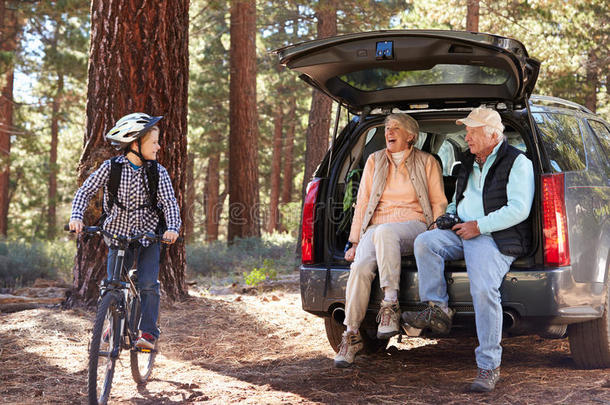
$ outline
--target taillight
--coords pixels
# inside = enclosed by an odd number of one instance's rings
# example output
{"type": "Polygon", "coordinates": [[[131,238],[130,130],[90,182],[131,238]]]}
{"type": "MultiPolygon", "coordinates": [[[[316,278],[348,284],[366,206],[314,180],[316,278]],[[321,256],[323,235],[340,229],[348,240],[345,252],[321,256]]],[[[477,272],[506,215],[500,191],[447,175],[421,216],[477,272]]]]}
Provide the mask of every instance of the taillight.
{"type": "Polygon", "coordinates": [[[543,219],[544,249],[544,257],[546,265],[565,266],[570,264],[567,222],[565,205],[564,190],[565,185],[563,173],[542,175],[542,197],[543,219]]]}
{"type": "Polygon", "coordinates": [[[314,231],[315,209],[315,205],[318,193],[320,178],[314,178],[307,186],[305,199],[303,208],[302,221],[302,235],[301,256],[303,264],[310,264],[314,263],[314,231]]]}

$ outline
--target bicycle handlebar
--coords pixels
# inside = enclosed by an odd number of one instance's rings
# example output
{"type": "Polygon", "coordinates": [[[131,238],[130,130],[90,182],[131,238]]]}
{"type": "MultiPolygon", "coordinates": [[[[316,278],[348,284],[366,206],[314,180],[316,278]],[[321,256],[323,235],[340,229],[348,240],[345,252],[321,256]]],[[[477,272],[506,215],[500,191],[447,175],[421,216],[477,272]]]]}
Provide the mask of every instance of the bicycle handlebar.
{"type": "MultiPolygon", "coordinates": [[[[119,241],[124,242],[130,243],[142,239],[146,239],[154,242],[158,242],[167,243],[167,239],[163,238],[163,234],[157,234],[150,232],[146,232],[134,235],[130,237],[121,235],[113,234],[105,230],[98,226],[84,226],[81,232],[88,234],[101,234],[111,239],[119,241]]],[[[74,234],[76,232],[69,229],[69,225],[65,225],[64,230],[74,234]]],[[[184,239],[181,237],[177,237],[176,242],[180,241],[180,242],[184,239]]]]}

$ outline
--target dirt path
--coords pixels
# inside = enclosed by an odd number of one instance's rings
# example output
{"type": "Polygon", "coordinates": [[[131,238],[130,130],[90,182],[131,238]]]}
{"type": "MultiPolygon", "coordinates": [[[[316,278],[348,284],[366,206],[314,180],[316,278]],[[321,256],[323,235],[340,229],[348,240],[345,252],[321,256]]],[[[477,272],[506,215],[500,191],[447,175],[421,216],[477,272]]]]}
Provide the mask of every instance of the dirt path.
{"type": "MultiPolygon", "coordinates": [[[[326,340],[322,320],[302,311],[298,289],[294,286],[255,295],[213,295],[194,291],[190,300],[162,308],[162,354],[158,356],[153,378],[145,388],[138,388],[131,379],[128,356],[124,353],[112,388],[111,402],[137,404],[226,403],[267,404],[321,403],[354,404],[364,403],[453,404],[610,404],[610,370],[575,370],[566,340],[545,341],[534,336],[505,339],[501,382],[494,393],[479,395],[465,392],[474,374],[474,339],[450,339],[440,340],[410,339],[400,345],[393,340],[387,352],[370,356],[360,356],[352,369],[340,370],[332,367],[333,352],[326,340]]],[[[93,313],[82,310],[35,309],[12,314],[0,314],[0,403],[86,403],[87,345],[93,313]]]]}

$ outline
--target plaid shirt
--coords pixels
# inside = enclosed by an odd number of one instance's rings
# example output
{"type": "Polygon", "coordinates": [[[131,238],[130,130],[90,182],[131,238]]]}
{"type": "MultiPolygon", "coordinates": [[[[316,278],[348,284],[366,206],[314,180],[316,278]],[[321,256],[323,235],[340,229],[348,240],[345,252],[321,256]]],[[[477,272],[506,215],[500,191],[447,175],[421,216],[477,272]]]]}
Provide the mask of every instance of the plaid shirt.
{"type": "MultiPolygon", "coordinates": [[[[114,234],[126,236],[146,232],[155,232],[159,220],[156,211],[151,207],[145,185],[148,181],[146,174],[142,168],[135,170],[125,156],[119,156],[117,161],[122,165],[121,179],[117,195],[118,201],[123,204],[126,209],[122,209],[115,203],[104,222],[102,226],[105,230],[114,234]]],[[[108,182],[110,174],[111,160],[105,160],[96,171],[89,176],[75,194],[72,206],[71,220],[82,220],[84,212],[90,200],[103,185],[104,188],[104,197],[103,202],[104,212],[108,212],[108,182]]],[[[169,175],[166,169],[159,164],[158,203],[164,214],[168,230],[178,233],[181,226],[180,214],[169,175]]],[[[151,242],[142,238],[141,242],[143,246],[148,246],[151,242]]]]}

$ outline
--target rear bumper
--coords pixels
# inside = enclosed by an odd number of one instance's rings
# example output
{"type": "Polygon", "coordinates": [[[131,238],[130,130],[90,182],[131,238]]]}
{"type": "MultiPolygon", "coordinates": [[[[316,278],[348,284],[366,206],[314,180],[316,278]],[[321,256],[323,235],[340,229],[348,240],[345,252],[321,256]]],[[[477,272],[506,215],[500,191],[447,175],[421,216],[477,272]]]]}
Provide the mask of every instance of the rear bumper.
{"type": "MultiPolygon", "coordinates": [[[[502,302],[504,309],[514,313],[523,320],[529,319],[535,323],[560,325],[586,321],[603,316],[604,290],[604,283],[577,283],[572,276],[572,268],[568,267],[527,270],[511,269],[501,285],[502,302]]],[[[345,290],[350,268],[327,268],[311,266],[300,266],[300,279],[302,303],[304,310],[320,316],[329,316],[334,308],[345,305],[345,290]]],[[[456,310],[456,315],[470,316],[474,314],[469,288],[469,281],[465,271],[445,271],[451,307],[456,310]]],[[[401,277],[400,302],[402,310],[416,310],[422,307],[419,297],[417,272],[403,270],[401,277]]],[[[369,310],[376,311],[382,297],[377,277],[373,282],[369,310]]]]}

